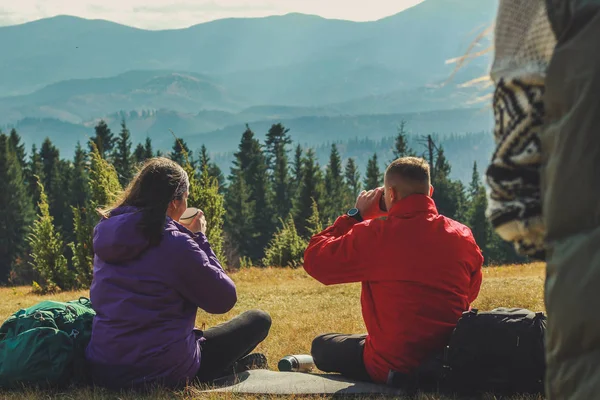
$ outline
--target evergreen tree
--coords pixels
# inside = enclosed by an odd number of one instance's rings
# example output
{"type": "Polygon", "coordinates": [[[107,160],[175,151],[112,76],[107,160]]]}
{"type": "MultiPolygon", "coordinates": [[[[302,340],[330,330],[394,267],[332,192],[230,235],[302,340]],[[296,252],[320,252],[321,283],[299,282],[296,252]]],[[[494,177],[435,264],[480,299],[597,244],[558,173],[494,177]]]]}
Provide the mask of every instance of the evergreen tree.
{"type": "Polygon", "coordinates": [[[235,158],[232,170],[232,180],[239,179],[238,172],[240,173],[249,191],[249,200],[253,206],[250,220],[232,221],[231,224],[247,224],[251,229],[252,235],[246,238],[244,242],[240,244],[240,254],[249,258],[253,261],[260,261],[264,256],[264,251],[274,231],[274,215],[270,200],[271,196],[269,190],[266,160],[261,148],[260,142],[256,139],[251,129],[246,125],[246,130],[242,136],[238,152],[234,153],[235,158]]]}
{"type": "Polygon", "coordinates": [[[443,148],[441,146],[437,152],[437,157],[434,166],[434,179],[432,179],[432,184],[435,188],[433,198],[440,213],[450,218],[464,223],[466,218],[465,214],[467,206],[467,202],[464,185],[459,181],[450,179],[451,166],[445,156],[443,148]]]}
{"type": "Polygon", "coordinates": [[[115,144],[115,139],[113,134],[103,119],[95,126],[95,135],[91,139],[90,148],[90,152],[93,151],[91,143],[92,143],[96,146],[101,157],[105,159],[110,154],[111,154],[115,144]]]}
{"type": "Polygon", "coordinates": [[[405,128],[406,128],[406,122],[403,120],[400,125],[395,141],[395,146],[393,154],[394,154],[394,160],[403,157],[409,156],[413,156],[414,154],[413,150],[408,146],[408,140],[405,128]]]}
{"type": "Polygon", "coordinates": [[[145,152],[144,145],[140,143],[138,143],[133,153],[133,161],[136,166],[144,161],[145,161],[145,152]]]}
{"type": "Polygon", "coordinates": [[[265,146],[265,150],[267,165],[270,171],[271,185],[273,189],[275,214],[277,218],[283,220],[290,211],[292,204],[292,200],[290,196],[290,180],[288,162],[288,151],[287,146],[293,142],[288,134],[289,130],[280,123],[272,125],[266,136],[265,146]]]}
{"type": "Polygon", "coordinates": [[[216,178],[209,175],[208,164],[204,164],[200,177],[197,180],[196,172],[190,162],[188,161],[187,154],[184,154],[184,168],[187,172],[190,184],[188,203],[201,209],[204,213],[207,225],[206,236],[215,254],[220,261],[224,262],[224,247],[223,218],[225,213],[224,200],[223,196],[219,191],[218,182],[216,178]]]}
{"type": "Polygon", "coordinates": [[[21,142],[21,138],[17,131],[13,128],[10,133],[9,140],[10,145],[15,154],[16,157],[21,167],[22,171],[25,170],[27,162],[25,156],[25,145],[21,142]]]}
{"type": "Polygon", "coordinates": [[[189,149],[188,145],[183,139],[176,138],[173,145],[172,150],[169,156],[170,159],[178,163],[179,165],[184,166],[188,161],[195,169],[195,164],[192,153],[189,149]],[[187,160],[185,159],[187,154],[187,160]]]}
{"type": "Polygon", "coordinates": [[[75,270],[78,285],[84,288],[89,287],[92,277],[92,264],[93,256],[92,235],[93,229],[98,220],[97,209],[112,205],[122,190],[115,169],[108,161],[103,158],[94,143],[91,143],[90,162],[88,177],[88,189],[89,197],[86,206],[82,208],[72,207],[73,219],[73,235],[75,240],[69,244],[73,254],[72,263],[75,270]]]}
{"type": "Polygon", "coordinates": [[[346,184],[349,188],[352,194],[352,198],[356,198],[358,196],[360,189],[360,174],[357,167],[354,159],[350,157],[347,161],[345,169],[345,178],[346,184]]]}
{"type": "Polygon", "coordinates": [[[311,214],[307,222],[307,232],[308,236],[307,239],[309,239],[313,236],[323,231],[323,227],[321,221],[317,203],[313,198],[311,208],[311,214]]]}
{"type": "Polygon", "coordinates": [[[211,162],[208,153],[206,146],[202,145],[200,153],[200,161],[199,170],[202,174],[205,168],[209,169],[208,170],[208,175],[216,179],[218,184],[219,193],[223,194],[225,187],[225,179],[221,170],[215,163],[211,162]]]}
{"type": "Polygon", "coordinates": [[[481,180],[480,175],[477,168],[477,164],[475,161],[473,167],[472,177],[469,189],[469,195],[472,202],[476,198],[478,194],[482,185],[481,184],[481,180]]]}
{"type": "Polygon", "coordinates": [[[350,196],[342,174],[342,164],[340,155],[335,144],[332,144],[329,163],[326,169],[324,187],[325,191],[324,208],[324,214],[325,220],[332,223],[344,210],[349,208],[348,205],[350,196]]]}
{"type": "Polygon", "coordinates": [[[315,159],[315,154],[313,149],[309,149],[303,161],[302,179],[297,194],[294,204],[294,221],[299,234],[303,237],[309,236],[308,221],[313,213],[313,201],[317,204],[317,210],[322,209],[323,194],[323,180],[321,171],[319,166],[315,159]]]}
{"type": "Polygon", "coordinates": [[[239,257],[236,259],[229,259],[229,264],[233,266],[238,266],[238,259],[243,257],[247,254],[250,238],[255,234],[251,223],[254,204],[250,199],[250,191],[245,181],[244,174],[238,168],[232,167],[229,179],[230,183],[227,188],[225,198],[226,211],[225,218],[225,227],[229,241],[239,257]]]}
{"type": "Polygon", "coordinates": [[[379,167],[378,162],[377,154],[375,153],[368,161],[367,166],[366,173],[364,181],[364,185],[365,190],[371,190],[380,187],[382,184],[382,174],[379,167]]]}
{"type": "Polygon", "coordinates": [[[73,173],[70,182],[71,206],[82,207],[87,203],[89,189],[87,171],[87,154],[79,142],[77,142],[73,162],[73,173]]]}
{"type": "Polygon", "coordinates": [[[40,196],[39,187],[36,176],[43,182],[45,181],[44,169],[42,160],[41,155],[37,150],[35,145],[33,143],[30,157],[25,174],[25,179],[29,195],[32,199],[33,203],[36,208],[36,212],[40,212],[37,209],[37,205],[40,200],[40,196]]]}
{"type": "Polygon", "coordinates": [[[477,170],[477,164],[474,163],[472,179],[469,190],[470,194],[470,203],[466,218],[467,225],[470,227],[476,242],[482,251],[486,263],[490,261],[490,241],[492,233],[492,228],[490,223],[485,214],[487,206],[487,199],[485,189],[481,184],[479,174],[477,170]]]}
{"type": "Polygon", "coordinates": [[[154,156],[151,139],[147,136],[144,144],[139,143],[134,151],[133,157],[135,164],[139,164],[144,162],[148,159],[153,158],[154,156]]]}
{"type": "Polygon", "coordinates": [[[266,267],[297,267],[303,265],[303,258],[307,243],[298,233],[294,224],[293,217],[290,215],[286,221],[281,221],[282,226],[278,230],[270,242],[265,252],[265,256],[262,261],[262,265],[266,267]]]}
{"type": "Polygon", "coordinates": [[[69,192],[72,169],[70,164],[60,158],[60,154],[58,148],[52,144],[49,138],[45,138],[40,151],[43,173],[40,178],[49,201],[50,213],[60,229],[63,235],[69,235],[72,231],[72,223],[70,211],[70,194],[69,192]]]}
{"type": "Polygon", "coordinates": [[[26,250],[26,245],[25,241],[27,230],[34,216],[34,212],[31,198],[23,181],[23,171],[14,147],[9,142],[9,138],[4,134],[0,134],[0,238],[0,283],[6,283],[13,267],[18,268],[23,262],[26,250]]]}
{"type": "Polygon", "coordinates": [[[90,204],[94,209],[111,205],[122,191],[115,168],[111,163],[102,158],[98,149],[93,146],[90,155],[89,182],[90,204]]]}
{"type": "Polygon", "coordinates": [[[121,131],[116,141],[116,148],[113,155],[113,164],[117,173],[121,186],[127,186],[133,175],[133,160],[131,152],[131,137],[129,129],[127,128],[125,120],[122,120],[121,125],[121,131]]]}
{"type": "Polygon", "coordinates": [[[67,290],[73,286],[73,277],[67,266],[67,261],[64,255],[64,244],[61,236],[59,232],[55,230],[53,219],[49,211],[49,207],[43,185],[40,181],[40,203],[37,205],[40,212],[33,224],[32,231],[28,237],[28,241],[31,248],[31,264],[35,271],[40,275],[41,279],[39,283],[34,281],[34,291],[44,293],[53,292],[58,289],[67,290]]]}
{"type": "Polygon", "coordinates": [[[292,175],[291,180],[293,188],[298,188],[302,180],[303,170],[303,149],[299,143],[295,149],[294,158],[292,164],[292,175]]]}
{"type": "Polygon", "coordinates": [[[145,148],[144,160],[148,159],[153,157],[153,151],[151,139],[148,136],[145,141],[144,150],[145,148]]]}

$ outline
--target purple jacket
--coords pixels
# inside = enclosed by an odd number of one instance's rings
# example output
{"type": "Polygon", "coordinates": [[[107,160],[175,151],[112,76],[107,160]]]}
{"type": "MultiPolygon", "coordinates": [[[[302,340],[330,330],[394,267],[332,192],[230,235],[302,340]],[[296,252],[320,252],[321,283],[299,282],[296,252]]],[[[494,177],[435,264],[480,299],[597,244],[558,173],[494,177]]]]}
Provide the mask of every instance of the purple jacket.
{"type": "Polygon", "coordinates": [[[113,211],[112,216],[95,226],[93,243],[95,255],[93,277],[90,293],[91,302],[97,314],[93,322],[92,337],[86,351],[94,382],[98,385],[117,388],[158,381],[166,385],[177,385],[193,379],[200,365],[201,354],[200,343],[203,339],[197,337],[194,331],[197,309],[201,308],[211,314],[227,313],[237,302],[235,283],[225,274],[204,234],[194,234],[172,219],[167,218],[163,239],[158,246],[151,248],[137,225],[142,216],[134,207],[123,207],[113,211]]]}

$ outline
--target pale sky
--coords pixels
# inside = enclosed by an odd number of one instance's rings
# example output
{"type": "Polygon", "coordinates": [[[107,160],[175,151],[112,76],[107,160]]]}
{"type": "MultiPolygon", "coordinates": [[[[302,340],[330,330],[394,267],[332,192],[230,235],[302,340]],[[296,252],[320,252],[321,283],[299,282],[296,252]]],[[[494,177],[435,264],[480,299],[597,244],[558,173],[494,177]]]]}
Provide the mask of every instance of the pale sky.
{"type": "Polygon", "coordinates": [[[90,19],[104,19],[144,29],[161,29],[182,28],[212,20],[230,17],[255,17],[295,12],[319,15],[325,17],[361,21],[375,20],[395,14],[424,0],[174,0],[170,1],[166,0],[0,0],[0,25],[12,25],[58,15],[72,15],[90,19]]]}

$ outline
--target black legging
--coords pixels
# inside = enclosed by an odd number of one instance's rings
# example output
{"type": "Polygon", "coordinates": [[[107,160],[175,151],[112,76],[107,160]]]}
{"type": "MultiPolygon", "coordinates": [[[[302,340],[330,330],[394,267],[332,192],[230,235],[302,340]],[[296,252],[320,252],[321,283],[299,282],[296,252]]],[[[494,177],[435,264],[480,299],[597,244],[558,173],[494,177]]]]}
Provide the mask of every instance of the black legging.
{"type": "Polygon", "coordinates": [[[271,318],[267,312],[256,310],[245,312],[226,322],[196,334],[206,337],[206,341],[202,343],[201,362],[197,375],[198,381],[207,382],[230,374],[235,362],[251,353],[268,335],[271,325],[271,318]]]}

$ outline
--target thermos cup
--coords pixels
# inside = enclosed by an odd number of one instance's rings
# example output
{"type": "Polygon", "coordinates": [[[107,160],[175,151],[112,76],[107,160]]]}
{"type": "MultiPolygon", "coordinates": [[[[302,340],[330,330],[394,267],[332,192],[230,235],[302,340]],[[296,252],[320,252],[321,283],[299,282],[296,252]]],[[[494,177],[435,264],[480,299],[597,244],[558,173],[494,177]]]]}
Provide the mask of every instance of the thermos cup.
{"type": "Polygon", "coordinates": [[[311,355],[289,355],[284,357],[279,361],[278,366],[279,371],[288,372],[310,372],[314,367],[314,361],[311,355]]]}

